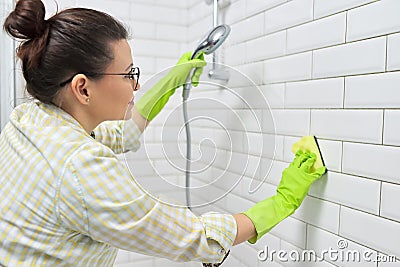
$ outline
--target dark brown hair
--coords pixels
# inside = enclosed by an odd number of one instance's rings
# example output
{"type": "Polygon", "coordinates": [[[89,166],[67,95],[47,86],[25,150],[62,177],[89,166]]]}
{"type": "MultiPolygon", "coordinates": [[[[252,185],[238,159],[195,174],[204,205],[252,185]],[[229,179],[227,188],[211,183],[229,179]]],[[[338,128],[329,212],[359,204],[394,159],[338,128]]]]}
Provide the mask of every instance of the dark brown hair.
{"type": "MultiPolygon", "coordinates": [[[[111,42],[127,39],[127,31],[123,25],[108,14],[91,9],[77,8],[66,9],[45,20],[45,7],[41,0],[19,0],[16,4],[14,11],[9,14],[4,23],[4,30],[12,36],[22,41],[17,50],[17,55],[22,61],[23,74],[27,84],[26,89],[33,97],[45,103],[51,103],[61,88],[60,83],[77,73],[100,73],[104,71],[114,58],[111,46],[111,42]]],[[[97,78],[95,75],[90,78],[97,78]]]]}

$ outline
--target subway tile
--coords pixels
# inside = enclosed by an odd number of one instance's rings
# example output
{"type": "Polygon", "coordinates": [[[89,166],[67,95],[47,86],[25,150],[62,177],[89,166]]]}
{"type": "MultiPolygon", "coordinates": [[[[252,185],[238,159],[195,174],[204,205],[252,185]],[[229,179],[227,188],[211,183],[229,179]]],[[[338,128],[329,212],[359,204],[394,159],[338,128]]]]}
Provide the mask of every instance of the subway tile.
{"type": "Polygon", "coordinates": [[[334,234],[328,232],[319,228],[309,225],[308,224],[307,231],[307,249],[315,252],[317,256],[323,256],[324,260],[329,262],[337,266],[344,266],[348,267],[359,266],[365,266],[376,267],[376,262],[372,262],[364,261],[363,258],[364,253],[371,253],[371,259],[376,257],[377,252],[350,240],[334,234]],[[352,253],[359,255],[359,261],[357,261],[358,257],[353,255],[352,253]],[[329,254],[329,250],[334,253],[329,254]]]}
{"type": "Polygon", "coordinates": [[[161,23],[185,26],[186,17],[185,13],[188,11],[185,9],[180,9],[169,7],[157,6],[155,9],[154,5],[141,4],[139,3],[131,5],[130,9],[130,13],[131,19],[146,22],[161,23]]]}
{"type": "MultiPolygon", "coordinates": [[[[47,0],[42,0],[42,4],[43,3],[45,7],[46,13],[45,19],[48,19],[59,11],[68,8],[76,7],[76,6],[75,0],[67,0],[57,1],[57,4],[55,1],[47,0]]],[[[5,11],[6,9],[3,9],[3,2],[6,7],[9,4],[15,4],[12,2],[8,1],[4,1],[0,4],[1,10],[1,12],[5,11]]],[[[2,20],[3,22],[3,14],[1,14],[2,20]]],[[[96,9],[98,9],[98,6],[95,6],[96,9]]],[[[11,10],[9,11],[6,12],[11,12],[11,10]]]]}
{"type": "Polygon", "coordinates": [[[386,183],[382,183],[381,209],[381,211],[380,215],[383,217],[389,218],[394,220],[400,222],[400,210],[398,206],[398,203],[400,203],[400,185],[386,183]]]}
{"type": "Polygon", "coordinates": [[[264,65],[263,62],[257,62],[255,63],[247,64],[239,66],[237,69],[244,74],[247,79],[243,79],[246,81],[246,85],[248,86],[252,86],[259,85],[263,84],[264,77],[263,76],[263,69],[264,65]]]}
{"type": "MultiPolygon", "coordinates": [[[[201,20],[204,20],[208,15],[212,15],[212,7],[208,5],[206,5],[204,1],[196,1],[198,2],[188,8],[187,17],[187,25],[192,25],[201,20]]],[[[185,2],[189,3],[189,1],[185,0],[185,2]]]]}
{"type": "Polygon", "coordinates": [[[309,260],[308,255],[307,257],[306,251],[291,244],[287,242],[282,240],[281,243],[281,250],[286,252],[287,254],[279,261],[286,267],[296,266],[297,267],[332,267],[336,266],[332,264],[322,260],[321,258],[316,259],[312,258],[309,260]],[[305,255],[304,260],[302,259],[302,255],[305,255]]]}
{"type": "Polygon", "coordinates": [[[400,70],[400,52],[398,48],[400,45],[400,34],[393,34],[388,36],[387,58],[387,70],[390,71],[396,70],[400,70]]]}
{"type": "MultiPolygon", "coordinates": [[[[310,110],[292,110],[273,110],[272,114],[274,118],[275,126],[275,133],[282,135],[286,135],[303,136],[308,135],[309,131],[310,119],[310,110]]],[[[267,125],[266,121],[263,125],[267,125]]]]}
{"type": "Polygon", "coordinates": [[[229,37],[230,41],[230,42],[235,43],[242,42],[247,40],[254,39],[263,35],[264,31],[264,12],[259,14],[251,17],[241,21],[232,25],[231,33],[229,37]]]}
{"type": "Polygon", "coordinates": [[[400,83],[400,72],[391,72],[389,73],[364,75],[360,76],[346,77],[345,86],[345,108],[400,108],[400,92],[396,85],[400,83]]]}
{"type": "Polygon", "coordinates": [[[129,262],[130,258],[129,257],[130,252],[128,251],[127,251],[120,249],[118,252],[117,257],[115,261],[115,264],[117,264],[129,262]]]}
{"type": "Polygon", "coordinates": [[[312,63],[312,52],[307,52],[305,53],[297,54],[264,61],[264,83],[266,84],[282,82],[311,79],[312,63]]]}
{"type": "Polygon", "coordinates": [[[232,108],[253,110],[260,109],[264,110],[268,110],[272,107],[277,107],[275,106],[283,107],[283,101],[284,87],[283,83],[278,85],[274,85],[260,86],[255,85],[247,87],[241,87],[232,89],[228,89],[229,95],[224,96],[224,104],[232,108]]]}
{"type": "Polygon", "coordinates": [[[400,127],[399,123],[400,117],[400,111],[398,110],[385,110],[384,116],[385,116],[384,130],[383,143],[389,145],[391,145],[400,146],[400,127]]]}
{"type": "Polygon", "coordinates": [[[79,7],[92,8],[101,11],[105,12],[119,19],[123,19],[126,20],[130,18],[130,3],[126,1],[119,1],[97,0],[80,0],[79,3],[79,7]]]}
{"type": "Polygon", "coordinates": [[[246,16],[246,2],[242,0],[241,1],[237,1],[220,9],[222,14],[224,12],[226,20],[225,23],[229,25],[231,25],[245,18],[246,16]]]}
{"type": "Polygon", "coordinates": [[[279,5],[284,3],[288,1],[286,0],[278,0],[260,1],[246,0],[246,16],[250,16],[264,11],[272,8],[279,5]]]}
{"type": "Polygon", "coordinates": [[[240,262],[246,266],[257,266],[258,262],[257,251],[254,247],[255,246],[251,246],[250,246],[247,242],[243,243],[238,246],[233,246],[231,249],[231,253],[234,255],[240,255],[240,259],[239,257],[240,262]]]}
{"type": "Polygon", "coordinates": [[[325,16],[326,16],[339,12],[357,7],[363,5],[376,1],[377,0],[337,0],[333,1],[319,0],[315,0],[314,5],[314,19],[319,18],[325,16]]]}
{"type": "Polygon", "coordinates": [[[187,40],[187,29],[189,29],[185,26],[175,25],[161,24],[157,24],[156,27],[156,36],[157,40],[162,40],[180,42],[186,42],[187,40]]]}
{"type": "MultiPolygon", "coordinates": [[[[267,246],[269,250],[274,250],[278,251],[280,249],[280,245],[281,241],[278,237],[275,236],[270,233],[268,233],[265,235],[259,240],[254,244],[254,247],[258,249],[258,251],[262,250],[266,251],[265,247],[266,248],[267,246]]],[[[261,260],[260,263],[262,262],[261,260]]]]}
{"type": "Polygon", "coordinates": [[[376,216],[371,215],[363,212],[344,207],[342,207],[340,217],[340,235],[376,250],[395,255],[398,257],[400,256],[400,248],[399,244],[400,236],[400,223],[396,222],[376,216]]]}
{"type": "MultiPolygon", "coordinates": [[[[143,71],[143,73],[150,74],[150,75],[155,73],[156,71],[156,63],[155,59],[151,57],[147,57],[137,56],[135,55],[135,51],[132,51],[133,56],[134,60],[134,65],[140,67],[141,75],[143,71]]],[[[141,80],[140,83],[142,83],[141,80]]]]}
{"type": "Polygon", "coordinates": [[[319,227],[327,230],[334,233],[338,233],[339,227],[339,205],[331,202],[322,200],[312,197],[306,197],[301,205],[298,210],[291,216],[305,222],[319,227]]]}
{"type": "Polygon", "coordinates": [[[398,173],[397,167],[400,160],[400,148],[387,146],[351,143],[344,142],[343,145],[343,172],[346,173],[368,177],[390,182],[399,183],[400,185],[400,179],[398,173]]]}
{"type": "Polygon", "coordinates": [[[286,84],[285,97],[285,108],[341,108],[343,105],[344,78],[333,78],[331,79],[326,79],[306,81],[296,82],[290,82],[286,84]]]}
{"type": "Polygon", "coordinates": [[[157,24],[155,23],[150,22],[134,21],[131,20],[126,22],[129,31],[133,38],[133,43],[134,43],[139,39],[156,39],[156,28],[157,24]]]}
{"type": "MultiPolygon", "coordinates": [[[[165,55],[179,55],[179,46],[175,42],[151,40],[141,39],[142,40],[129,41],[132,48],[136,55],[140,56],[157,57],[165,57],[165,55]]],[[[166,67],[174,66],[176,62],[176,59],[174,59],[164,67],[159,67],[157,64],[158,69],[162,69],[166,67]]]]}
{"type": "Polygon", "coordinates": [[[229,194],[225,197],[226,201],[226,210],[233,214],[235,213],[244,212],[255,204],[254,202],[243,198],[232,194],[229,194]]]}
{"type": "Polygon", "coordinates": [[[379,1],[348,11],[347,30],[347,41],[351,41],[373,37],[390,33],[398,32],[400,25],[400,18],[396,11],[400,9],[400,2],[396,0],[385,0],[383,1],[379,1]]]}
{"type": "Polygon", "coordinates": [[[188,4],[189,6],[190,1],[184,0],[156,0],[154,1],[157,6],[163,6],[170,7],[178,9],[185,9],[189,7],[188,4]]]}
{"type": "Polygon", "coordinates": [[[320,149],[322,156],[323,159],[327,169],[331,171],[336,171],[340,172],[341,170],[342,154],[342,142],[338,141],[324,140],[318,138],[318,135],[317,137],[318,145],[320,149]]]}
{"type": "Polygon", "coordinates": [[[303,222],[298,220],[291,217],[288,217],[282,221],[273,228],[270,232],[271,233],[276,236],[295,245],[300,248],[304,249],[306,245],[306,223],[303,222]]]}
{"type": "Polygon", "coordinates": [[[287,162],[291,162],[294,158],[295,155],[294,154],[291,149],[294,143],[300,140],[300,138],[299,137],[289,136],[285,136],[284,139],[283,156],[284,154],[283,160],[287,162]]]}
{"type": "Polygon", "coordinates": [[[338,76],[359,74],[385,71],[386,45],[386,38],[383,37],[371,39],[337,46],[314,51],[313,64],[313,78],[318,78],[338,76]]]}
{"type": "Polygon", "coordinates": [[[313,0],[299,0],[295,1],[291,1],[269,10],[265,11],[265,33],[268,33],[280,30],[289,28],[296,25],[310,21],[313,19],[313,0]]]}
{"type": "Polygon", "coordinates": [[[275,195],[276,193],[276,186],[271,184],[262,182],[255,180],[250,177],[243,177],[242,182],[242,189],[243,191],[241,196],[252,201],[256,203],[275,195]]]}
{"type": "Polygon", "coordinates": [[[262,179],[265,183],[273,184],[273,185],[277,186],[279,183],[281,179],[283,170],[288,167],[289,164],[285,162],[279,161],[273,161],[271,165],[270,160],[264,159],[262,161],[262,165],[260,171],[262,179]]]}
{"type": "Polygon", "coordinates": [[[321,19],[298,26],[287,30],[287,53],[292,53],[310,50],[312,49],[325,47],[327,46],[340,44],[345,42],[346,18],[346,13],[341,13],[336,15],[321,19]]]}
{"type": "Polygon", "coordinates": [[[262,129],[262,123],[263,123],[261,110],[231,110],[229,114],[228,115],[228,122],[226,126],[228,129],[241,131],[248,132],[246,131],[256,132],[260,132],[262,129]]]}
{"type": "Polygon", "coordinates": [[[283,83],[281,84],[275,84],[265,85],[259,86],[260,89],[264,96],[263,100],[265,99],[268,104],[268,106],[264,106],[264,109],[277,108],[283,108],[284,106],[285,88],[285,84],[283,83]]]}
{"type": "Polygon", "coordinates": [[[240,65],[245,63],[246,59],[246,55],[245,53],[247,49],[246,48],[246,43],[238,43],[230,46],[226,48],[226,52],[225,63],[229,66],[235,66],[240,65]]]}
{"type": "Polygon", "coordinates": [[[324,138],[349,141],[373,143],[382,143],[382,138],[383,116],[383,111],[377,110],[311,110],[311,132],[317,136],[324,138]]]}
{"type": "Polygon", "coordinates": [[[374,180],[328,171],[323,177],[314,182],[310,189],[309,194],[316,197],[362,210],[379,215],[380,189],[380,182],[374,180]]]}
{"type": "Polygon", "coordinates": [[[263,133],[270,134],[276,134],[276,118],[274,112],[278,110],[270,109],[265,109],[263,110],[262,111],[263,120],[262,125],[262,129],[263,133]]]}
{"type": "Polygon", "coordinates": [[[246,61],[249,62],[258,61],[275,57],[281,56],[285,54],[286,40],[286,31],[281,31],[268,35],[266,35],[260,38],[249,40],[246,44],[246,61]]]}

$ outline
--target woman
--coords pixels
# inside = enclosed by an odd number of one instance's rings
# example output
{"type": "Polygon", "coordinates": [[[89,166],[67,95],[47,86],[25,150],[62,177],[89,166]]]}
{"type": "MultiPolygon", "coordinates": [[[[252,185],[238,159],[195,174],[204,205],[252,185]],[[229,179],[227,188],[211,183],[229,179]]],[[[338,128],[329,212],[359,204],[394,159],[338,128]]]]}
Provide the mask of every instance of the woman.
{"type": "Polygon", "coordinates": [[[315,160],[315,154],[298,152],[293,163],[284,171],[277,195],[261,202],[243,213],[232,215],[228,214],[210,213],[197,217],[187,209],[174,207],[158,202],[141,191],[125,166],[118,161],[115,154],[139,148],[138,138],[147,125],[160,111],[176,88],[184,83],[192,68],[198,68],[193,78],[196,82],[205,63],[202,58],[190,60],[190,54],[185,54],[171,71],[143,96],[136,105],[133,101],[133,91],[139,89],[139,70],[133,62],[125,28],[109,15],[94,10],[74,8],[64,10],[45,21],[45,9],[41,0],[20,0],[5,21],[4,28],[11,36],[23,40],[16,53],[21,60],[27,90],[35,100],[16,107],[0,137],[0,266],[113,266],[118,248],[179,261],[221,262],[227,255],[231,246],[248,240],[253,243],[296,209],[304,198],[312,182],[321,176],[325,168],[311,174],[310,168],[315,160]],[[122,143],[122,129],[124,129],[124,143],[122,143]]]}

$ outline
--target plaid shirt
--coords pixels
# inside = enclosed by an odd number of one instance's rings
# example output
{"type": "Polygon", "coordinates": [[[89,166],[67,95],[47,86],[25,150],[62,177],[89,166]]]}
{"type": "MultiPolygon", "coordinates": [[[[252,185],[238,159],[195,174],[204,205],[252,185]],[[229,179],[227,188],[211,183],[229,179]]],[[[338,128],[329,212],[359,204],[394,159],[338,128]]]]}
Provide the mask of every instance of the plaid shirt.
{"type": "Polygon", "coordinates": [[[116,257],[118,248],[178,261],[191,261],[218,262],[223,260],[232,245],[236,235],[236,222],[231,214],[207,213],[197,217],[189,209],[170,206],[154,200],[139,188],[126,166],[115,155],[124,152],[123,148],[136,151],[140,145],[139,138],[141,133],[133,120],[123,121],[104,122],[95,129],[96,140],[90,136],[73,117],[59,108],[36,101],[32,101],[16,107],[10,117],[10,121],[6,126],[0,136],[0,266],[112,266],[116,257]]]}

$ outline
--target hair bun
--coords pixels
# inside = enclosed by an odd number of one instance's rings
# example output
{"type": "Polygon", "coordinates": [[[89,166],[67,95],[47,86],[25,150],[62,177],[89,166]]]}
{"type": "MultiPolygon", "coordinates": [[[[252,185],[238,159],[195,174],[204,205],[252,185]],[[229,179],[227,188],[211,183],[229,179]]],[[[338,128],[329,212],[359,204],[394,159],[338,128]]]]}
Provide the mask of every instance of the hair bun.
{"type": "Polygon", "coordinates": [[[47,24],[45,20],[45,7],[41,0],[19,0],[17,3],[13,12],[11,12],[5,21],[4,26],[5,31],[9,33],[11,36],[22,39],[33,39],[42,36],[46,30],[47,24]]]}

